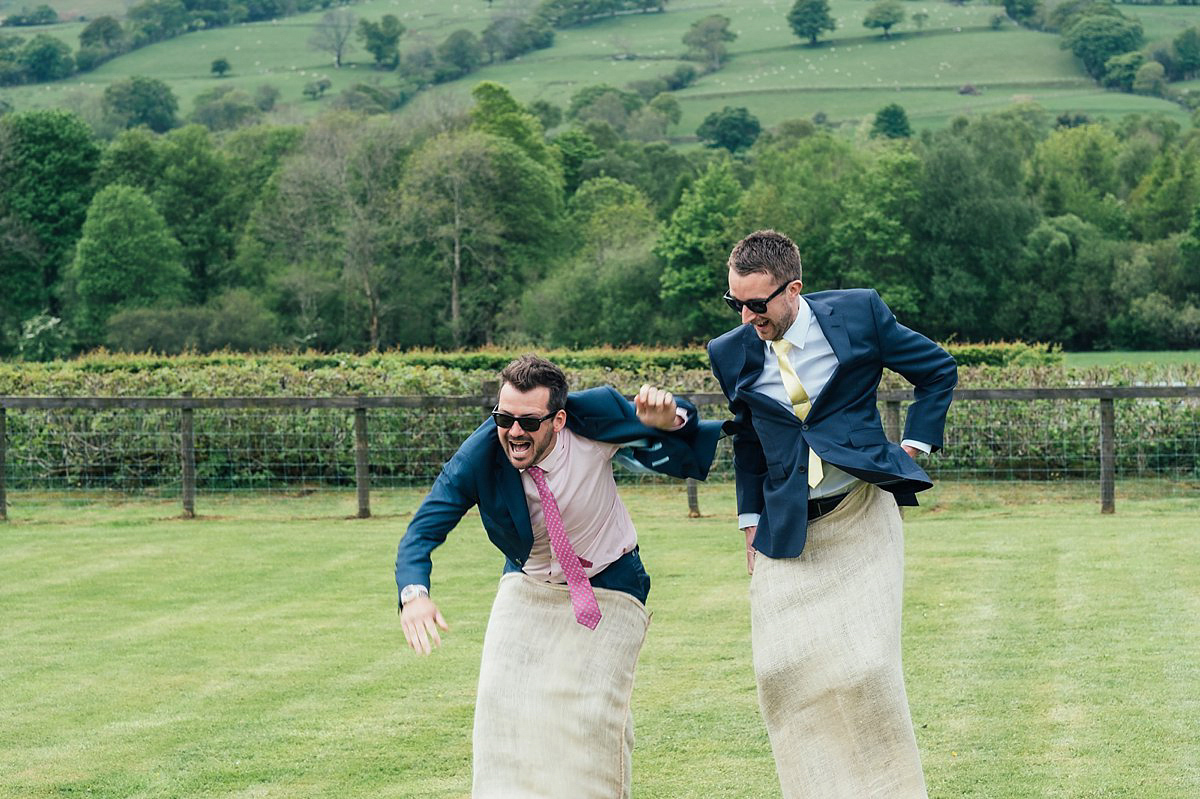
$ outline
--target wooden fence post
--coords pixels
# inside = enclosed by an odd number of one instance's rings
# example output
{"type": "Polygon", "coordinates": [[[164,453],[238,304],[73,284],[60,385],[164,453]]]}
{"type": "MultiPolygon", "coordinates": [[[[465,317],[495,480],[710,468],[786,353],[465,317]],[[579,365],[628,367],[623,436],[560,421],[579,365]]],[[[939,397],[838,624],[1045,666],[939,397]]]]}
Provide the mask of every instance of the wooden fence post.
{"type": "Polygon", "coordinates": [[[701,514],[698,502],[698,483],[696,479],[690,477],[686,479],[686,486],[689,512],[688,514],[689,518],[700,518],[701,514]]]}
{"type": "Polygon", "coordinates": [[[1114,400],[1110,398],[1100,398],[1100,405],[1100,497],[1102,514],[1110,514],[1115,512],[1115,423],[1114,400]]]}
{"type": "Polygon", "coordinates": [[[358,518],[370,518],[369,477],[369,447],[367,421],[367,408],[359,406],[355,408],[355,469],[358,505],[358,518]]]}
{"type": "Polygon", "coordinates": [[[7,521],[6,476],[6,409],[0,406],[0,522],[7,521]]]}
{"type": "Polygon", "coordinates": [[[900,410],[901,404],[898,400],[887,400],[885,406],[885,431],[888,439],[894,443],[899,443],[901,438],[900,410]]]}
{"type": "MultiPolygon", "coordinates": [[[[184,518],[195,518],[195,502],[196,482],[195,459],[194,424],[194,408],[184,406],[181,410],[180,430],[181,434],[182,505],[184,518]]],[[[191,392],[186,392],[185,396],[191,397],[191,392]]]]}

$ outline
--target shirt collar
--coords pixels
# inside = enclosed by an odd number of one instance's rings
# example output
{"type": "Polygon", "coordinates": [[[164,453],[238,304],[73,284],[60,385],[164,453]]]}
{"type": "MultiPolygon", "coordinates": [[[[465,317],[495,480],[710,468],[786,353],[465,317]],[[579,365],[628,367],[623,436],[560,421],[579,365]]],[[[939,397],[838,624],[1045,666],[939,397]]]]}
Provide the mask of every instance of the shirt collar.
{"type": "Polygon", "coordinates": [[[568,445],[569,429],[565,427],[557,433],[555,444],[543,459],[535,465],[547,473],[553,472],[564,464],[566,459],[566,452],[568,445]]]}
{"type": "MultiPolygon", "coordinates": [[[[797,315],[792,324],[782,337],[796,348],[803,350],[808,337],[809,329],[813,321],[813,313],[806,300],[801,295],[798,299],[799,305],[797,315]]],[[[764,342],[765,346],[770,350],[770,342],[764,342]]]]}

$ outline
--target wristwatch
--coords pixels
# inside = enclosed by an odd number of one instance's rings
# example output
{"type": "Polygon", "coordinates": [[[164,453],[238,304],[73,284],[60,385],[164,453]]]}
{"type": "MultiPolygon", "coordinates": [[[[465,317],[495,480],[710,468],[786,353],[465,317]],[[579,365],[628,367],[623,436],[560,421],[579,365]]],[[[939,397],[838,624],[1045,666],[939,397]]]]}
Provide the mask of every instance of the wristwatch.
{"type": "Polygon", "coordinates": [[[419,597],[429,597],[429,591],[425,586],[418,584],[411,584],[404,587],[400,593],[400,602],[402,606],[419,597]]]}

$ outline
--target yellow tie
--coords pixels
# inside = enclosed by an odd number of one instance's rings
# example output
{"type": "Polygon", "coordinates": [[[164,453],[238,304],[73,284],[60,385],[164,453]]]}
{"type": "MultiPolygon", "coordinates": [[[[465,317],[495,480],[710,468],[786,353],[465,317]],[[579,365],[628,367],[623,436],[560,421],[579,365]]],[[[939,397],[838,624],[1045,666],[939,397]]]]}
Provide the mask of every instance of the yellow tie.
{"type": "MultiPolygon", "coordinates": [[[[784,339],[771,341],[771,346],[778,358],[783,382],[796,416],[802,420],[806,418],[811,407],[811,401],[787,356],[793,345],[784,339]]],[[[811,488],[817,486],[823,477],[822,461],[810,447],[808,462],[808,483],[811,488]]]]}

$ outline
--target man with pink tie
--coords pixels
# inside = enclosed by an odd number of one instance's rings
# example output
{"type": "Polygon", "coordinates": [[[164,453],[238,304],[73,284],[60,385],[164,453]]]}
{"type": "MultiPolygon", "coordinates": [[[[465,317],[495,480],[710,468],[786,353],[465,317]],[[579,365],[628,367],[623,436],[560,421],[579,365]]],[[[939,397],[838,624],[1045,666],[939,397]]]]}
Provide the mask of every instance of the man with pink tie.
{"type": "Polygon", "coordinates": [[[634,672],[649,620],[644,604],[651,584],[639,557],[635,527],[616,490],[610,461],[628,457],[635,466],[678,477],[706,477],[720,432],[719,422],[700,422],[693,406],[660,389],[644,385],[632,405],[611,387],[568,394],[565,374],[548,360],[526,354],[502,370],[496,409],[448,461],[399,544],[396,565],[403,631],[411,648],[428,655],[448,626],[430,595],[431,552],[475,505],[489,537],[506,559],[484,642],[473,734],[473,797],[628,797],[631,789],[632,718],[630,708],[634,672]]]}

